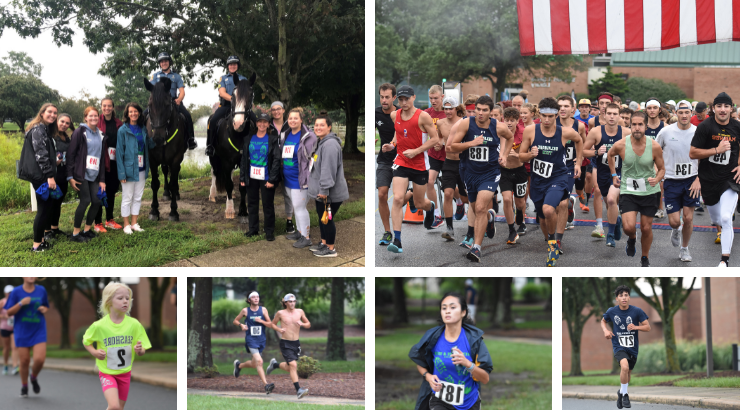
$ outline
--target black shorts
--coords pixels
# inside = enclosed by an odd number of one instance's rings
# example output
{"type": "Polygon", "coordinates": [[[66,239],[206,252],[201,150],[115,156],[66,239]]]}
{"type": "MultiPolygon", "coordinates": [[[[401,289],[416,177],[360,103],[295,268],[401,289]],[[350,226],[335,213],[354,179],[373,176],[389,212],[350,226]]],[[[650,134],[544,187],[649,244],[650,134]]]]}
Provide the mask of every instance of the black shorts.
{"type": "Polygon", "coordinates": [[[467,197],[467,193],[459,171],[459,166],[460,160],[446,159],[443,164],[441,178],[442,190],[458,188],[461,196],[467,197]]]}
{"type": "Polygon", "coordinates": [[[428,184],[429,174],[428,170],[421,171],[409,168],[394,164],[393,175],[394,178],[398,177],[407,179],[413,183],[419,185],[424,185],[428,184]]]}
{"type": "Polygon", "coordinates": [[[619,350],[614,356],[617,361],[620,363],[622,359],[627,359],[628,361],[629,369],[632,370],[634,369],[636,363],[637,357],[635,356],[630,355],[626,352],[622,350],[619,350]]]}
{"type": "Polygon", "coordinates": [[[0,336],[3,337],[9,337],[13,334],[13,330],[8,330],[0,329],[0,336]]]}
{"type": "Polygon", "coordinates": [[[286,362],[289,363],[293,361],[297,361],[300,355],[301,351],[300,342],[299,340],[293,341],[284,340],[280,340],[279,344],[280,350],[286,362]]]}
{"type": "Polygon", "coordinates": [[[511,191],[517,199],[526,197],[527,189],[528,175],[524,166],[523,166],[513,169],[501,168],[501,178],[499,184],[501,192],[511,191]]]}
{"type": "MultiPolygon", "coordinates": [[[[434,396],[434,392],[430,393],[429,406],[429,410],[456,410],[455,406],[448,404],[434,396]]],[[[480,410],[481,406],[480,393],[477,400],[474,404],[469,410],[480,410]]]]}
{"type": "Polygon", "coordinates": [[[390,187],[392,182],[393,176],[393,170],[392,168],[393,164],[383,163],[378,163],[376,170],[376,188],[385,187],[390,187]]]}
{"type": "Polygon", "coordinates": [[[427,156],[427,157],[429,164],[429,168],[430,170],[434,170],[438,172],[442,171],[443,167],[445,161],[435,159],[430,156],[427,156]]]}
{"type": "Polygon", "coordinates": [[[659,207],[662,193],[658,192],[650,195],[641,196],[624,193],[619,196],[619,206],[622,213],[633,212],[637,212],[644,216],[654,217],[659,207]]]}

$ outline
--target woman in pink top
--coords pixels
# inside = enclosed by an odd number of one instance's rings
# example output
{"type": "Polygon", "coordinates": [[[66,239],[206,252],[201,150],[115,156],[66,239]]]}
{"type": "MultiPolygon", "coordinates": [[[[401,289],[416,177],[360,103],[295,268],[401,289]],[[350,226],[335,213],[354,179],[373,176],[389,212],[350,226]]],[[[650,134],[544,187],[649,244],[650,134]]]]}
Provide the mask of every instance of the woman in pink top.
{"type": "Polygon", "coordinates": [[[13,367],[11,374],[16,375],[19,371],[19,358],[12,335],[13,331],[13,318],[8,318],[6,309],[4,308],[9,294],[13,289],[13,285],[7,285],[4,290],[5,295],[3,299],[0,299],[0,340],[2,341],[4,362],[3,375],[7,375],[9,373],[8,360],[12,352],[13,367]]]}

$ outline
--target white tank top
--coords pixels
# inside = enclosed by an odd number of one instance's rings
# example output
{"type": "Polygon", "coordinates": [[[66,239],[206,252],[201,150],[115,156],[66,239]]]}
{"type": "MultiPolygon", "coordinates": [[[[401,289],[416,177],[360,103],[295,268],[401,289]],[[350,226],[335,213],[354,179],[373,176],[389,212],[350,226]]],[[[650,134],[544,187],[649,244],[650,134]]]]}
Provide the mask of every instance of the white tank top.
{"type": "Polygon", "coordinates": [[[682,130],[678,128],[678,124],[674,123],[663,128],[658,134],[656,140],[663,150],[663,157],[666,170],[665,179],[685,179],[691,177],[696,176],[698,172],[698,160],[689,158],[689,153],[692,139],[697,128],[692,124],[688,130],[682,130]]]}

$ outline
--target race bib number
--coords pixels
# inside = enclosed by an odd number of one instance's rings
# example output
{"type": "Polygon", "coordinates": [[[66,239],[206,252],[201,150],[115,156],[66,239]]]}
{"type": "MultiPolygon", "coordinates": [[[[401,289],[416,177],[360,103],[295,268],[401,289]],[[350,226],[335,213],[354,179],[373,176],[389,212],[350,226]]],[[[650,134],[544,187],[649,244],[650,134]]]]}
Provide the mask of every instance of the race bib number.
{"type": "Polygon", "coordinates": [[[113,370],[120,370],[129,367],[131,364],[131,345],[119,347],[112,347],[107,349],[107,365],[108,369],[113,370]]]}
{"type": "Polygon", "coordinates": [[[548,178],[552,175],[553,165],[554,164],[536,159],[535,159],[532,165],[532,171],[536,174],[544,178],[548,178]]]}
{"type": "Polygon", "coordinates": [[[523,182],[525,183],[516,184],[516,194],[518,197],[522,197],[526,195],[527,189],[527,182],[523,182]]]}
{"type": "Polygon", "coordinates": [[[250,335],[253,336],[261,336],[262,334],[262,327],[260,326],[254,326],[250,327],[250,335]]]}
{"type": "Polygon", "coordinates": [[[723,153],[714,155],[709,157],[709,161],[716,164],[721,165],[725,165],[729,164],[730,155],[730,151],[728,151],[723,153]]]}
{"type": "Polygon", "coordinates": [[[441,381],[440,383],[442,387],[439,392],[434,393],[435,397],[448,404],[454,406],[459,406],[463,404],[465,393],[465,386],[441,381]]]}
{"type": "Polygon", "coordinates": [[[488,146],[477,146],[475,147],[469,147],[469,159],[473,161],[484,162],[488,162],[488,146]]]}
{"type": "Polygon", "coordinates": [[[628,191],[637,192],[646,192],[646,183],[645,179],[642,178],[638,179],[627,178],[626,181],[626,188],[628,191]]]}
{"type": "Polygon", "coordinates": [[[144,166],[144,156],[142,155],[138,155],[138,166],[141,168],[145,167],[144,166]]]}
{"type": "Polygon", "coordinates": [[[115,160],[116,150],[115,148],[108,148],[108,153],[110,161],[111,160],[115,160]]]}
{"type": "Polygon", "coordinates": [[[625,336],[618,336],[618,339],[620,346],[625,347],[634,347],[634,336],[632,335],[629,335],[625,336]]]}
{"type": "MultiPolygon", "coordinates": [[[[602,164],[607,166],[609,165],[608,158],[608,154],[606,153],[602,155],[602,164]]],[[[615,162],[615,168],[618,168],[619,166],[620,157],[619,156],[615,156],[614,160],[615,162]]]]}
{"type": "Polygon", "coordinates": [[[86,161],[86,168],[89,169],[97,171],[99,170],[99,167],[100,159],[94,156],[88,155],[86,161]]]}
{"type": "Polygon", "coordinates": [[[315,154],[311,157],[309,165],[309,174],[312,170],[313,166],[315,163],[317,159],[317,154],[315,154]]]}
{"type": "Polygon", "coordinates": [[[257,180],[265,180],[265,167],[257,167],[251,166],[250,169],[250,178],[257,180]]]}
{"type": "Polygon", "coordinates": [[[286,144],[283,149],[282,158],[285,159],[292,159],[294,154],[294,152],[296,145],[288,145],[286,144]]]}
{"type": "Polygon", "coordinates": [[[567,147],[566,158],[566,160],[570,161],[575,159],[576,158],[575,151],[575,147],[567,147]]]}
{"type": "Polygon", "coordinates": [[[692,172],[692,163],[677,163],[675,166],[675,172],[676,176],[689,176],[692,172]]]}

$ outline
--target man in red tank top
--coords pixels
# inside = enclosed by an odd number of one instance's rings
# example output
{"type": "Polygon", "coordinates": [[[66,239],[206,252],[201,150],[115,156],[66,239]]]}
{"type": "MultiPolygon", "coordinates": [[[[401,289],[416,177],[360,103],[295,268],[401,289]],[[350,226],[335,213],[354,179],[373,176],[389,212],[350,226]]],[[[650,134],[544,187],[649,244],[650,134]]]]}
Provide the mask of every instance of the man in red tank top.
{"type": "MultiPolygon", "coordinates": [[[[442,169],[446,157],[443,143],[440,139],[440,143],[428,150],[425,154],[429,171],[429,178],[426,190],[428,200],[437,201],[437,192],[435,188],[437,178],[442,169]]],[[[423,111],[429,114],[436,128],[437,121],[446,118],[443,106],[443,102],[444,94],[441,86],[437,85],[433,85],[428,91],[429,101],[431,106],[423,111]]],[[[441,216],[440,207],[435,208],[435,214],[432,228],[436,228],[442,225],[444,221],[441,216]]]]}
{"type": "Polygon", "coordinates": [[[388,250],[395,253],[402,253],[401,238],[401,230],[403,219],[403,206],[406,205],[404,199],[410,180],[413,184],[413,201],[416,207],[425,211],[424,226],[430,230],[434,218],[435,202],[428,200],[425,196],[425,190],[429,176],[425,161],[424,152],[439,143],[438,135],[431,117],[426,113],[414,107],[415,94],[413,88],[406,85],[398,88],[397,93],[400,109],[391,114],[396,133],[392,143],[382,145],[383,152],[391,151],[395,146],[397,153],[393,167],[393,202],[391,214],[394,232],[394,241],[388,246],[388,250]]]}

